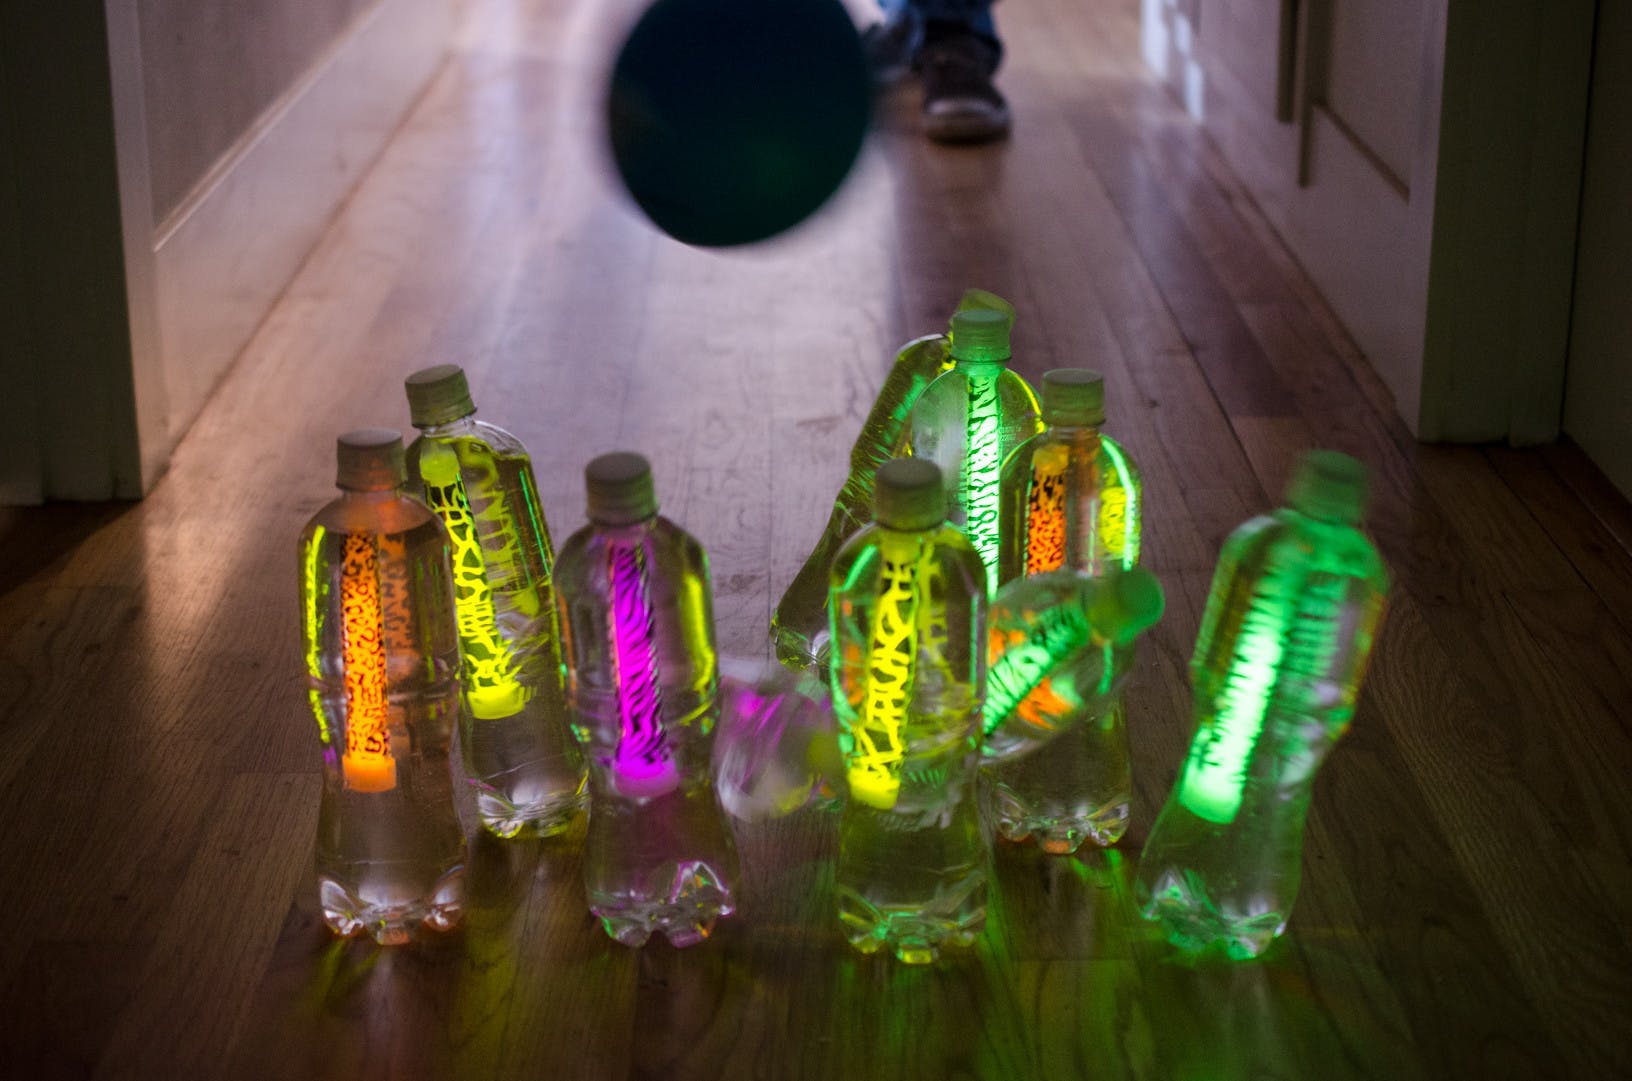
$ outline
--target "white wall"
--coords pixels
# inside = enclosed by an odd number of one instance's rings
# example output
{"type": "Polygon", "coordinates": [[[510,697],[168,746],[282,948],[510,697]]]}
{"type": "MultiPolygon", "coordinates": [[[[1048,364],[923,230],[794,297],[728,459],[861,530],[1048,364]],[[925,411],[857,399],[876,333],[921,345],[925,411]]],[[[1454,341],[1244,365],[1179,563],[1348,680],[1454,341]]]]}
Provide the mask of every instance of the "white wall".
{"type": "Polygon", "coordinates": [[[101,3],[0,3],[0,384],[0,503],[139,497],[156,481],[176,444],[348,193],[437,69],[453,32],[454,0],[105,0],[101,3]]]}
{"type": "Polygon", "coordinates": [[[1599,15],[1592,84],[1565,403],[1565,429],[1624,493],[1632,499],[1632,8],[1625,4],[1601,3],[1599,15]]]}

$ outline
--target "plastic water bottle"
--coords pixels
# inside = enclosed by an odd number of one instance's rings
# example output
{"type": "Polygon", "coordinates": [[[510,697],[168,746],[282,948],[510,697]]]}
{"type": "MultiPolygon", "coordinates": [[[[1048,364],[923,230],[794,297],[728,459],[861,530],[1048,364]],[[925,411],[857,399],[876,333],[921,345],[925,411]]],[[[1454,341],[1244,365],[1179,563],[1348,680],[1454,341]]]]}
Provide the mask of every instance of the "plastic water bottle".
{"type": "Polygon", "coordinates": [[[840,921],[851,944],[866,954],[887,946],[906,963],[932,962],[944,945],[969,945],[984,927],[988,845],[980,814],[977,785],[981,698],[985,680],[985,568],[964,535],[946,524],[946,505],[939,470],[925,460],[897,459],[880,467],[873,524],[847,543],[833,565],[831,595],[833,704],[840,723],[849,797],[842,812],[840,851],[835,876],[840,921]]]}
{"type": "Polygon", "coordinates": [[[989,665],[984,717],[983,765],[990,817],[1003,837],[1017,841],[1032,836],[1046,852],[1071,853],[1087,838],[1100,845],[1113,844],[1127,828],[1131,790],[1131,767],[1120,699],[1122,685],[1131,669],[1136,638],[1158,620],[1163,610],[1163,592],[1153,576],[1139,568],[1096,578],[1066,568],[1012,581],[1000,589],[989,614],[989,665]]]}
{"type": "Polygon", "coordinates": [[[463,370],[454,365],[440,365],[411,374],[405,383],[414,424],[423,433],[406,452],[412,485],[442,521],[450,536],[466,705],[461,732],[461,755],[484,827],[500,837],[553,835],[565,831],[587,802],[584,765],[568,723],[551,575],[553,553],[528,454],[518,440],[506,431],[477,419],[463,370]]]}
{"type": "Polygon", "coordinates": [[[422,503],[404,495],[403,447],[396,431],[364,430],[341,435],[337,446],[339,498],[320,509],[302,533],[299,547],[303,648],[309,699],[323,746],[324,780],[316,849],[320,902],[326,924],[345,937],[365,931],[382,944],[404,943],[425,927],[443,931],[460,922],[463,900],[464,839],[453,800],[448,746],[460,703],[459,656],[446,531],[422,503]]]}
{"type": "Polygon", "coordinates": [[[1000,313],[976,310],[956,313],[952,319],[951,352],[955,367],[929,384],[914,407],[909,420],[911,455],[934,462],[941,470],[946,491],[949,523],[965,532],[987,568],[989,594],[995,592],[1000,555],[1000,489],[1002,464],[1013,449],[1039,431],[1038,402],[1027,382],[1007,367],[1011,354],[1008,323],[1000,313]]]}
{"type": "Polygon", "coordinates": [[[713,762],[716,788],[725,811],[741,821],[761,821],[786,816],[806,806],[818,791],[836,799],[844,797],[844,768],[828,691],[813,669],[792,669],[781,663],[723,659],[720,683],[721,717],[714,739],[713,762]]]}
{"type": "Polygon", "coordinates": [[[591,811],[584,861],[588,902],[610,936],[626,945],[641,946],[655,929],[680,948],[707,939],[718,919],[733,912],[738,860],[710,778],[710,737],[716,721],[717,666],[708,561],[699,543],[659,514],[648,461],[637,454],[617,453],[595,458],[586,469],[589,524],[567,540],[558,559],[556,584],[569,665],[568,695],[590,770],[591,811]]]}
{"type": "Polygon", "coordinates": [[[1042,400],[1043,431],[1021,444],[1004,462],[1001,473],[999,582],[1067,567],[1092,576],[1133,567],[1138,563],[1142,529],[1142,486],[1137,468],[1121,446],[1099,430],[1105,419],[1103,377],[1088,369],[1055,369],[1044,374],[1042,400]]]}
{"type": "MultiPolygon", "coordinates": [[[[850,471],[835,501],[833,512],[819,541],[779,601],[772,614],[771,635],[777,658],[783,663],[796,668],[816,666],[826,672],[828,647],[827,581],[833,560],[844,543],[871,521],[875,472],[882,463],[906,452],[908,416],[925,388],[952,365],[948,335],[931,335],[908,342],[900,350],[850,452],[850,471]]],[[[999,312],[1010,326],[1015,313],[1008,301],[984,290],[970,289],[963,296],[956,310],[989,310],[999,312]]]]}
{"type": "Polygon", "coordinates": [[[1256,957],[1284,928],[1298,888],[1304,827],[1316,769],[1348,726],[1384,606],[1389,577],[1381,556],[1359,528],[1365,498],[1366,474],[1359,462],[1335,452],[1313,451],[1300,458],[1282,510],[1247,521],[1226,540],[1212,584],[1190,668],[1197,727],[1186,761],[1145,845],[1136,884],[1144,916],[1161,924],[1172,943],[1189,950],[1220,948],[1232,958],[1256,957]]]}
{"type": "MultiPolygon", "coordinates": [[[[1005,462],[1001,481],[1000,580],[1013,585],[1018,578],[1064,569],[1096,577],[1137,564],[1141,539],[1142,486],[1134,463],[1116,442],[1099,431],[1105,417],[1103,377],[1087,369],[1057,369],[1045,373],[1042,398],[1044,431],[1021,444],[1005,462]]],[[[1061,855],[1075,850],[1086,838],[1101,846],[1113,844],[1126,830],[1131,783],[1123,706],[1117,694],[1090,708],[1081,703],[1062,711],[1074,721],[1047,755],[1026,756],[1002,764],[988,762],[985,770],[994,821],[1001,835],[1017,842],[1031,835],[1044,850],[1061,855]]],[[[1123,651],[1103,650],[1101,667],[1108,684],[1122,685],[1132,660],[1131,645],[1123,651]]],[[[1017,607],[1042,610],[1050,587],[1016,594],[1017,607]]],[[[1012,636],[1024,628],[1012,625],[1004,632],[1012,636]]],[[[1119,588],[1131,588],[1137,579],[1127,578],[1119,588]]],[[[1027,709],[1038,710],[1035,694],[1027,709]]]]}

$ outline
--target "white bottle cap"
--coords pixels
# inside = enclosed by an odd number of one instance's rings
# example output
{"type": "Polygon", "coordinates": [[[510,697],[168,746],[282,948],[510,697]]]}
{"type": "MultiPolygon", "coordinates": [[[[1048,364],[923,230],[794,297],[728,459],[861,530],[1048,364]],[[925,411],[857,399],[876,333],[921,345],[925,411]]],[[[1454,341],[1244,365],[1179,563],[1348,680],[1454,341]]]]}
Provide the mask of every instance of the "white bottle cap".
{"type": "Polygon", "coordinates": [[[1092,370],[1077,368],[1049,370],[1043,376],[1042,410],[1043,421],[1046,425],[1079,426],[1097,427],[1105,421],[1103,375],[1092,370]]]}
{"type": "Polygon", "coordinates": [[[884,463],[877,471],[874,504],[874,518],[879,524],[893,529],[915,531],[933,528],[944,522],[947,513],[940,468],[926,459],[898,458],[884,463]]]}
{"type": "Polygon", "coordinates": [[[614,452],[594,458],[585,468],[587,515],[596,524],[612,526],[631,525],[656,515],[658,507],[649,462],[641,455],[629,452],[614,452]]]}
{"type": "Polygon", "coordinates": [[[387,429],[361,429],[342,434],[337,441],[337,486],[343,489],[354,491],[389,491],[404,484],[406,478],[403,446],[399,432],[387,429]]]}
{"type": "Polygon", "coordinates": [[[421,429],[451,422],[474,413],[475,407],[470,395],[466,376],[462,368],[453,364],[441,364],[416,371],[405,379],[405,388],[409,402],[412,424],[421,429]]]}

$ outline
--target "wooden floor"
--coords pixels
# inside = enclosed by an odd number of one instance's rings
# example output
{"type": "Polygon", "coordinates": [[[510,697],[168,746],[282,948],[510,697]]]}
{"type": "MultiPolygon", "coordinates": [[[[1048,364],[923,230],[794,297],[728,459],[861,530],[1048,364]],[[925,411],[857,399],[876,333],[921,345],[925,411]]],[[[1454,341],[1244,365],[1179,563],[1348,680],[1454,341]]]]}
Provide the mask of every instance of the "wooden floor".
{"type": "Polygon", "coordinates": [[[728,255],[687,249],[651,232],[613,193],[596,140],[601,71],[622,15],[590,0],[472,0],[466,37],[209,404],[153,495],[141,504],[0,511],[0,1075],[39,1078],[1275,1078],[1606,1077],[1632,1074],[1632,555],[1632,515],[1574,450],[1432,449],[1412,443],[1374,377],[1209,146],[1138,64],[1133,0],[1030,0],[1002,5],[1015,136],[997,148],[944,150],[916,136],[911,91],[888,99],[858,172],[829,212],[784,242],[728,255]],[[595,452],[632,447],[653,457],[663,508],[710,549],[723,649],[761,655],[771,605],[821,530],[855,431],[899,342],[936,329],[967,285],[994,289],[1018,305],[1016,368],[1029,377],[1068,363],[1105,371],[1113,431],[1142,463],[1149,505],[1146,552],[1170,599],[1128,695],[1137,787],[1131,836],[1116,850],[1064,860],[1000,849],[988,932],[970,955],[929,971],[849,954],[831,916],[832,821],[812,812],[739,832],[746,876],[741,914],[701,948],[628,950],[609,941],[586,913],[573,846],[475,842],[469,925],[437,946],[397,952],[330,940],[315,912],[311,856],[318,802],[318,745],[299,682],[294,538],[330,492],[333,435],[354,425],[406,425],[401,376],[431,362],[465,363],[483,411],[531,445],[557,542],[582,522],[580,468],[595,452]],[[1220,539],[1279,493],[1295,451],[1318,443],[1359,455],[1376,479],[1370,526],[1396,575],[1393,602],[1357,720],[1318,782],[1298,906],[1285,939],[1258,965],[1187,967],[1138,921],[1129,899],[1131,870],[1189,736],[1183,666],[1220,539]]]}

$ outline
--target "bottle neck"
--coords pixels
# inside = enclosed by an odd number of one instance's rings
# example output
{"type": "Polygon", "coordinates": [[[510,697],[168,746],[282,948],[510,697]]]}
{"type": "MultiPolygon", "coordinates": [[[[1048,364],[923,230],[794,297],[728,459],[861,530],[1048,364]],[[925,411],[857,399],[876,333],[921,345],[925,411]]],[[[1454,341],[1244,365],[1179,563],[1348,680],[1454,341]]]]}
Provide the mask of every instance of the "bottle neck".
{"type": "Polygon", "coordinates": [[[982,378],[993,378],[1005,371],[1008,365],[1007,361],[984,360],[980,361],[954,358],[955,369],[969,377],[982,378]]]}
{"type": "Polygon", "coordinates": [[[1314,517],[1293,507],[1281,507],[1277,513],[1277,517],[1289,524],[1299,536],[1314,544],[1353,534],[1359,531],[1359,523],[1314,517]]]}
{"type": "Polygon", "coordinates": [[[341,498],[349,502],[359,504],[383,504],[393,502],[403,496],[403,490],[401,486],[388,489],[373,489],[363,490],[340,487],[341,498]]]}
{"type": "Polygon", "coordinates": [[[1101,428],[1097,425],[1055,422],[1045,420],[1046,429],[1049,433],[1059,436],[1062,440],[1077,441],[1085,441],[1098,438],[1101,428]]]}
{"type": "Polygon", "coordinates": [[[637,542],[652,531],[659,516],[654,512],[651,516],[630,523],[614,524],[591,520],[590,524],[595,533],[615,543],[629,544],[637,542]]]}
{"type": "Polygon", "coordinates": [[[470,433],[474,431],[476,415],[474,411],[461,417],[439,424],[424,426],[418,429],[423,436],[430,438],[445,438],[470,433]]]}

